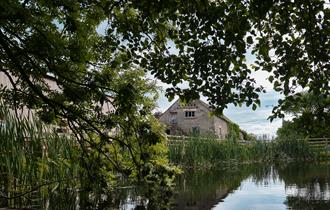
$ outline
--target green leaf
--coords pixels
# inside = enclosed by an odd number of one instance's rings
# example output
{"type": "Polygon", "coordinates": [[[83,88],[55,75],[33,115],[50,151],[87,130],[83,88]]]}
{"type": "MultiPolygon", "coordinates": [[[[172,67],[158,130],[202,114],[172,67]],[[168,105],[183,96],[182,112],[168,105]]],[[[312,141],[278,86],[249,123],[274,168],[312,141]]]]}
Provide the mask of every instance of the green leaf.
{"type": "Polygon", "coordinates": [[[268,79],[271,83],[273,82],[274,78],[273,76],[269,76],[268,79]]]}
{"type": "Polygon", "coordinates": [[[253,44],[253,40],[252,36],[248,36],[247,39],[247,43],[249,44],[253,44]]]}

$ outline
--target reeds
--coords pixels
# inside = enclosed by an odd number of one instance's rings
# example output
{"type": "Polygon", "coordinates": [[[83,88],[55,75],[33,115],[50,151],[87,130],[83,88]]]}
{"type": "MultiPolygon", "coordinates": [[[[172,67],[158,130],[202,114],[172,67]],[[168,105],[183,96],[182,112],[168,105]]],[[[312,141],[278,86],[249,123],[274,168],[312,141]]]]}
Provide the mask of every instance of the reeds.
{"type": "Polygon", "coordinates": [[[189,138],[182,138],[182,140],[169,141],[169,159],[174,163],[183,167],[204,168],[209,168],[216,167],[220,165],[225,165],[256,162],[269,162],[279,160],[315,160],[320,158],[319,153],[311,148],[306,141],[300,140],[285,140],[263,141],[252,141],[245,144],[229,140],[218,140],[214,138],[206,137],[191,137],[189,138]]]}
{"type": "MultiPolygon", "coordinates": [[[[2,121],[0,129],[0,169],[1,173],[0,180],[1,199],[11,202],[17,198],[23,198],[38,193],[36,197],[41,198],[43,194],[47,194],[51,190],[66,188],[77,184],[75,179],[78,175],[79,169],[78,153],[79,149],[76,145],[75,141],[68,136],[61,136],[55,132],[49,127],[44,126],[41,122],[36,119],[16,118],[5,106],[0,105],[0,116],[2,116],[2,121]]],[[[12,204],[7,206],[17,206],[12,204]]]]}

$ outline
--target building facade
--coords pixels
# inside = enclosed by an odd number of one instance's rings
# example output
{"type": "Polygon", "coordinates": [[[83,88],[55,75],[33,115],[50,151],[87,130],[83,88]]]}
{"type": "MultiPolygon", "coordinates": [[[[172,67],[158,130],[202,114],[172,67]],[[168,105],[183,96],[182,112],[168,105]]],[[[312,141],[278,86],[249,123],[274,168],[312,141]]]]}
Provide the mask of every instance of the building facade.
{"type": "Polygon", "coordinates": [[[160,122],[166,125],[166,133],[169,135],[179,135],[202,134],[207,134],[214,135],[223,140],[229,133],[229,124],[232,123],[229,119],[224,116],[219,116],[211,115],[211,110],[206,103],[200,100],[195,100],[185,105],[180,104],[178,99],[174,104],[169,107],[166,111],[159,116],[160,122]]]}

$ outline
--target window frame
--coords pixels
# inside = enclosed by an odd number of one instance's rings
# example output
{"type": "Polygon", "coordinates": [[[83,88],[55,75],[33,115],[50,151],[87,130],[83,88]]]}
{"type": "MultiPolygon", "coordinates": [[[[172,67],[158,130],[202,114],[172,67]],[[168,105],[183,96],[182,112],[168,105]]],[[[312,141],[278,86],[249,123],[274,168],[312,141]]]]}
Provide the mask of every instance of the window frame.
{"type": "Polygon", "coordinates": [[[195,111],[191,111],[193,110],[189,111],[188,110],[186,111],[185,112],[185,118],[194,118],[196,116],[195,111]]]}

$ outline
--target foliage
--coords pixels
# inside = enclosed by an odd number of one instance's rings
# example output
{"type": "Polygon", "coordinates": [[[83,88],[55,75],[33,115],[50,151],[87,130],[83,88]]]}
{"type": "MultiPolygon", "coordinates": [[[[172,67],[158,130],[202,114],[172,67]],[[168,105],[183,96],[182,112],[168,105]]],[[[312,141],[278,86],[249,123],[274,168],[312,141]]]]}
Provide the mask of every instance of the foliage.
{"type": "Polygon", "coordinates": [[[305,131],[303,128],[299,127],[297,123],[295,123],[288,121],[283,121],[282,125],[283,126],[279,128],[276,133],[278,139],[304,139],[304,135],[305,131]]]}
{"type": "MultiPolygon", "coordinates": [[[[166,145],[165,144],[166,139],[162,132],[163,128],[153,116],[151,111],[154,107],[154,101],[157,96],[154,84],[143,78],[144,72],[137,69],[133,70],[127,70],[112,78],[112,88],[116,90],[118,95],[109,99],[107,105],[114,107],[115,112],[102,112],[103,106],[96,103],[87,105],[89,107],[76,107],[77,111],[81,117],[70,115],[70,119],[67,119],[67,123],[72,133],[82,150],[80,154],[82,163],[81,167],[86,171],[88,178],[82,181],[83,188],[95,187],[95,190],[105,190],[112,187],[114,176],[117,173],[139,182],[159,184],[163,186],[172,184],[170,183],[176,173],[176,169],[170,166],[167,159],[166,145]],[[92,106],[95,110],[89,112],[92,106]],[[99,180],[97,185],[95,179],[99,180]]],[[[41,119],[52,121],[47,112],[42,112],[41,119]]],[[[79,103],[71,105],[77,106],[79,103]]],[[[55,109],[60,108],[56,106],[55,109]]]]}
{"type": "Polygon", "coordinates": [[[300,139],[286,139],[288,138],[284,139],[277,140],[275,145],[274,146],[274,150],[277,151],[277,156],[281,156],[281,155],[292,159],[305,160],[309,160],[321,158],[321,150],[317,151],[310,147],[310,146],[306,140],[300,139]]]}
{"type": "Polygon", "coordinates": [[[141,180],[150,181],[159,176],[168,180],[172,178],[174,173],[166,159],[165,138],[162,133],[162,129],[152,115],[151,110],[155,107],[156,89],[153,83],[146,79],[142,66],[132,62],[143,54],[137,54],[137,50],[147,49],[149,41],[141,36],[140,32],[147,33],[150,27],[142,30],[143,25],[136,24],[138,12],[134,7],[145,7],[138,2],[120,1],[104,1],[96,2],[88,1],[6,1],[0,3],[1,19],[0,42],[1,68],[2,77],[8,79],[12,87],[1,87],[1,97],[17,111],[19,108],[26,107],[35,111],[44,122],[55,123],[65,122],[73,133],[83,152],[84,168],[88,169],[91,177],[112,179],[106,175],[108,171],[116,171],[124,175],[141,180]],[[131,38],[139,34],[140,45],[132,47],[131,38]],[[105,20],[109,20],[106,32],[98,33],[100,24],[106,24],[105,20]],[[121,131],[116,135],[108,135],[108,131],[117,130],[121,131]],[[106,107],[111,107],[114,111],[104,111],[106,107]]]}
{"type": "Polygon", "coordinates": [[[330,137],[330,96],[318,95],[312,92],[310,93],[305,93],[299,94],[299,97],[295,97],[292,101],[288,101],[283,104],[284,111],[289,114],[293,116],[293,120],[284,122],[282,127],[277,132],[278,138],[294,138],[294,136],[299,138],[312,137],[330,137]]]}
{"type": "MultiPolygon", "coordinates": [[[[141,67],[149,71],[161,81],[172,85],[167,91],[167,95],[171,98],[176,94],[185,99],[198,98],[200,93],[207,97],[211,106],[216,107],[221,111],[229,102],[238,105],[245,103],[255,109],[259,103],[258,93],[264,89],[256,85],[251,73],[255,70],[264,70],[272,73],[269,79],[273,84],[275,90],[285,94],[288,100],[292,99],[295,88],[302,87],[325,95],[330,92],[327,78],[329,61],[329,26],[330,10],[325,0],[297,1],[259,0],[237,1],[212,1],[204,0],[191,2],[171,0],[167,1],[134,1],[128,0],[95,2],[90,0],[80,1],[7,1],[1,3],[1,69],[8,77],[16,76],[21,79],[13,82],[18,90],[13,94],[9,94],[12,98],[11,102],[19,104],[23,102],[31,107],[43,107],[44,110],[70,119],[69,115],[76,116],[85,123],[94,124],[92,120],[86,118],[85,109],[93,110],[89,102],[103,101],[107,94],[114,95],[118,91],[112,89],[113,77],[133,65],[141,67]],[[63,91],[63,95],[51,90],[42,81],[46,78],[52,78],[63,91]],[[248,65],[244,55],[249,51],[258,58],[254,65],[248,65]],[[189,85],[189,89],[180,86],[185,80],[189,85]],[[44,102],[49,106],[41,106],[44,102]]],[[[282,116],[281,110],[282,100],[274,110],[274,116],[282,116]]]]}
{"type": "MultiPolygon", "coordinates": [[[[221,112],[229,102],[238,105],[245,103],[255,109],[260,103],[258,94],[264,89],[257,86],[251,74],[255,70],[263,70],[273,73],[269,78],[275,89],[286,96],[284,101],[291,100],[296,88],[307,88],[316,94],[329,95],[330,87],[328,83],[330,47],[329,29],[330,10],[325,0],[279,1],[281,0],[213,1],[142,0],[76,1],[70,0],[46,1],[29,0],[25,1],[12,0],[0,2],[0,70],[11,83],[12,88],[4,87],[0,90],[2,98],[15,109],[25,106],[36,110],[44,121],[50,123],[65,121],[79,141],[85,156],[86,167],[107,170],[114,170],[133,177],[152,179],[160,173],[167,172],[170,178],[172,173],[165,160],[164,139],[150,112],[153,107],[150,98],[150,84],[145,81],[140,69],[147,71],[163,82],[173,85],[167,91],[167,96],[172,99],[175,94],[188,101],[199,97],[199,93],[207,97],[211,106],[221,112]],[[118,137],[106,135],[104,130],[118,128],[122,131],[118,137]],[[103,113],[102,108],[105,103],[117,108],[115,113],[103,113]],[[253,65],[249,65],[245,57],[249,51],[258,59],[253,65]],[[60,90],[55,89],[46,82],[54,83],[60,90]],[[189,89],[181,86],[184,82],[188,83],[189,89]],[[87,152],[90,147],[94,152],[87,152]]],[[[281,109],[283,100],[274,110],[274,117],[283,115],[281,109]]]]}
{"type": "Polygon", "coordinates": [[[38,197],[47,195],[50,191],[61,190],[75,186],[79,187],[79,179],[81,174],[80,155],[81,152],[76,141],[68,136],[62,136],[52,131],[50,127],[45,127],[37,120],[15,118],[4,105],[0,105],[0,112],[3,117],[3,122],[0,128],[0,145],[1,151],[0,155],[1,187],[1,192],[0,199],[30,196],[37,191],[38,197]]]}
{"type": "MultiPolygon", "coordinates": [[[[173,176],[180,171],[175,168],[169,166],[166,156],[166,150],[162,144],[158,143],[150,146],[149,141],[136,138],[129,139],[131,144],[139,144],[140,150],[134,152],[136,164],[130,160],[131,156],[129,150],[117,145],[100,150],[94,150],[90,147],[79,147],[80,142],[69,133],[59,134],[50,126],[46,126],[36,118],[17,118],[13,111],[9,110],[5,105],[0,105],[0,113],[2,120],[0,131],[0,145],[1,149],[0,158],[0,169],[1,173],[0,184],[0,207],[18,207],[36,205],[40,208],[44,208],[45,197],[52,203],[58,201],[71,203],[73,209],[77,206],[75,198],[79,197],[79,205],[85,209],[94,209],[112,202],[110,198],[105,200],[101,197],[106,195],[110,197],[114,190],[121,180],[125,179],[127,183],[135,184],[139,181],[145,184],[146,192],[158,189],[159,192],[170,193],[173,176]],[[107,156],[100,153],[108,150],[107,156]],[[119,152],[115,157],[110,156],[115,152],[119,152]],[[115,169],[118,163],[121,170],[115,169]],[[132,175],[127,178],[123,175],[132,175]],[[110,162],[114,159],[118,162],[110,162]]],[[[155,122],[148,135],[154,135],[152,131],[161,129],[159,124],[155,122]]],[[[138,125],[131,122],[131,128],[138,125]]],[[[62,208],[57,203],[55,209],[62,208]]],[[[93,141],[101,141],[96,137],[93,141]]],[[[139,134],[145,139],[146,135],[139,134]]],[[[146,132],[147,130],[141,130],[138,132],[146,132]]],[[[119,133],[117,138],[124,134],[119,133]]]]}
{"type": "Polygon", "coordinates": [[[240,131],[241,133],[239,126],[237,124],[230,122],[228,122],[228,133],[227,138],[234,141],[240,140],[240,131]]]}
{"type": "Polygon", "coordinates": [[[330,9],[328,6],[329,1],[321,0],[316,0],[306,1],[263,1],[263,5],[259,5],[259,11],[265,9],[263,13],[256,13],[257,18],[261,14],[263,18],[257,25],[261,30],[259,41],[257,42],[255,51],[258,51],[257,59],[259,60],[257,67],[273,73],[268,79],[273,83],[274,89],[285,95],[285,100],[279,100],[279,105],[273,109],[274,117],[283,115],[283,103],[293,100],[295,93],[301,88],[305,89],[317,95],[329,95],[330,87],[328,82],[330,54],[329,52],[330,48],[329,30],[330,26],[330,9]]]}
{"type": "Polygon", "coordinates": [[[243,136],[243,140],[250,141],[256,141],[257,139],[255,135],[251,133],[249,133],[245,132],[247,131],[241,130],[243,136]]]}
{"type": "Polygon", "coordinates": [[[224,140],[220,141],[215,138],[207,138],[199,136],[201,137],[193,137],[185,139],[172,141],[170,139],[169,150],[169,155],[170,161],[183,167],[204,168],[215,168],[229,164],[231,166],[238,164],[256,162],[270,162],[280,160],[286,161],[291,160],[316,160],[321,158],[321,151],[317,151],[311,148],[306,141],[295,139],[291,139],[268,141],[251,141],[245,144],[243,144],[229,140],[224,140]]]}

